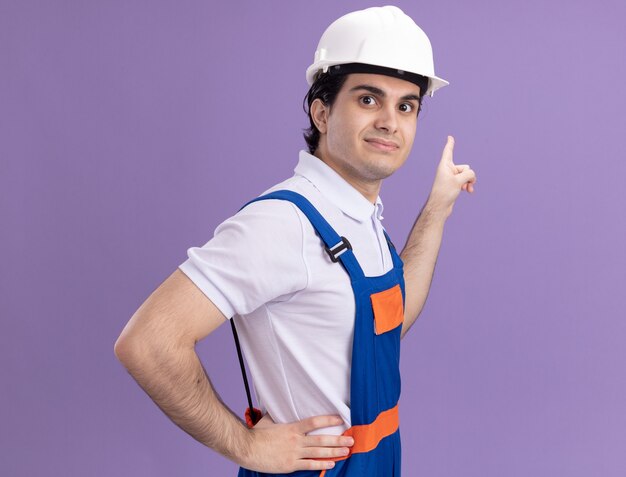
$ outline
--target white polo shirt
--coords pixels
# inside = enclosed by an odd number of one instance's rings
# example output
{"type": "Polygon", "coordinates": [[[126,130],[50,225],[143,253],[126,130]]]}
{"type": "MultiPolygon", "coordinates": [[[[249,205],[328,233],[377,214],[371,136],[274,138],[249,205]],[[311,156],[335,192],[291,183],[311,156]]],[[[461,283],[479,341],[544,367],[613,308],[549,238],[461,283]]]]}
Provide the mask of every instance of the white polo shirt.
{"type": "MultiPolygon", "coordinates": [[[[348,274],[339,263],[333,263],[324,249],[323,243],[304,214],[292,203],[281,200],[265,200],[252,203],[218,226],[212,239],[202,247],[193,247],[188,250],[188,259],[179,267],[219,309],[227,317],[235,317],[242,348],[249,367],[259,405],[275,422],[288,423],[316,415],[338,414],[345,420],[345,425],[316,431],[320,433],[340,434],[350,426],[350,370],[355,311],[355,301],[348,274]]],[[[383,205],[379,197],[374,205],[321,160],[302,150],[294,176],[264,192],[285,189],[295,191],[307,198],[338,233],[348,239],[366,276],[376,276],[388,272],[393,265],[381,222],[383,205]]]]}

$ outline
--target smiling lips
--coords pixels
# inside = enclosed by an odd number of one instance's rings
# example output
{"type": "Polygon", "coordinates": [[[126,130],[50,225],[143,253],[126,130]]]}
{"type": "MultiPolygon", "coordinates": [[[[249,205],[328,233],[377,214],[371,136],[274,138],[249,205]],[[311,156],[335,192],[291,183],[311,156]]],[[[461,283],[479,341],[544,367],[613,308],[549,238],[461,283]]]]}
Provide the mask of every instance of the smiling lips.
{"type": "Polygon", "coordinates": [[[370,138],[365,140],[366,142],[377,149],[384,151],[393,151],[399,149],[399,145],[395,142],[379,138],[370,138]]]}

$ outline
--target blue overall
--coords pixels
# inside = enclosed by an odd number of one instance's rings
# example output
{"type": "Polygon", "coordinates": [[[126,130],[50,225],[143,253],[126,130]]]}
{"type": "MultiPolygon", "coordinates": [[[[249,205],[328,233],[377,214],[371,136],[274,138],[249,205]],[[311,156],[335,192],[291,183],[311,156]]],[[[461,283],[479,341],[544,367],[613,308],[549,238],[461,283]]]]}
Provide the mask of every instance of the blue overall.
{"type": "Polygon", "coordinates": [[[299,471],[288,474],[267,474],[240,468],[238,477],[259,477],[285,475],[296,477],[368,477],[397,477],[401,475],[401,450],[397,406],[401,390],[399,366],[401,333],[405,295],[402,262],[385,231],[393,262],[393,269],[381,276],[371,277],[365,276],[347,240],[338,234],[307,199],[295,192],[282,190],[267,194],[251,201],[247,204],[260,200],[277,199],[291,201],[304,213],[322,240],[332,260],[340,262],[350,277],[356,305],[356,312],[351,365],[350,407],[352,427],[343,434],[354,436],[355,443],[348,457],[335,460],[335,468],[324,471],[299,471]]]}

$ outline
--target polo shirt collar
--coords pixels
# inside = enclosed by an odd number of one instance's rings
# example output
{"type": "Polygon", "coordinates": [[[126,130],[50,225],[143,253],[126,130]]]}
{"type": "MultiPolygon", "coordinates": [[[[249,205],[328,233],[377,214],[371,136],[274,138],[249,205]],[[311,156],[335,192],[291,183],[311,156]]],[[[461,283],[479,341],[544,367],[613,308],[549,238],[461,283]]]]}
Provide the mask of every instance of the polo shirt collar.
{"type": "Polygon", "coordinates": [[[301,149],[299,156],[299,162],[294,170],[295,174],[302,176],[311,182],[322,194],[347,215],[361,222],[371,219],[375,213],[377,219],[382,220],[383,205],[379,195],[376,199],[376,203],[372,204],[357,190],[329,166],[315,156],[301,149]]]}

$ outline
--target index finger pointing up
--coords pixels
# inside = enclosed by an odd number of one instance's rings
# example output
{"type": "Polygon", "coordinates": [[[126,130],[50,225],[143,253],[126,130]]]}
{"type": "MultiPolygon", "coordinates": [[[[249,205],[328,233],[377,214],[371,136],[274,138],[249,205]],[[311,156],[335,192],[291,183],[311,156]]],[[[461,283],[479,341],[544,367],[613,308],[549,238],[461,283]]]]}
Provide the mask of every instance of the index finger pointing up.
{"type": "Polygon", "coordinates": [[[455,140],[453,136],[448,136],[447,139],[446,145],[444,146],[443,155],[443,159],[447,162],[452,163],[454,144],[455,146],[455,140]]]}

